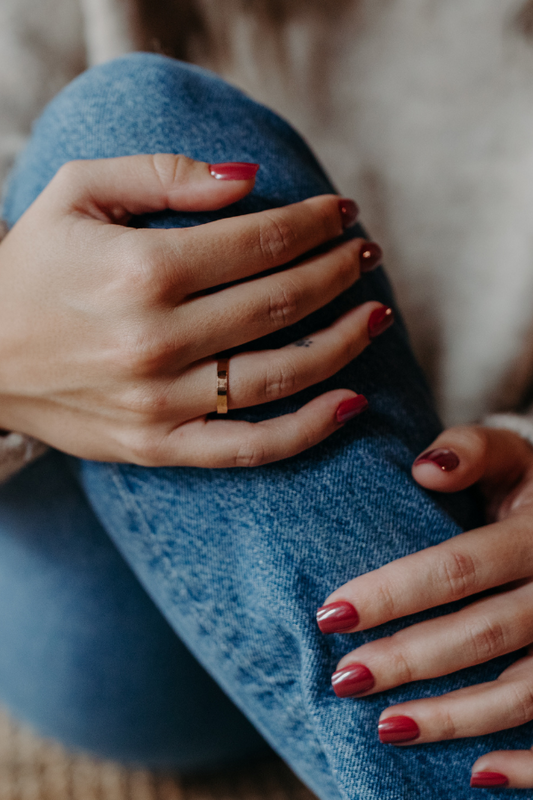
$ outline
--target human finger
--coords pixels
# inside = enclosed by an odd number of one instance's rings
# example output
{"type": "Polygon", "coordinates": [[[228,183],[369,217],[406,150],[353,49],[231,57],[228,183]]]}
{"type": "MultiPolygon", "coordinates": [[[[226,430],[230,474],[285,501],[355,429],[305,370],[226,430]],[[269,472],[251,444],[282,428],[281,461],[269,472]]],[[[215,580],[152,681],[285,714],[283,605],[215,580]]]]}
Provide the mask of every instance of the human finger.
{"type": "Polygon", "coordinates": [[[529,514],[517,515],[511,518],[459,535],[447,541],[392,562],[376,570],[357,577],[332,593],[318,612],[318,623],[323,633],[346,632],[371,628],[388,621],[462,599],[482,591],[531,576],[533,568],[533,554],[531,544],[531,520],[529,514]]]}
{"type": "Polygon", "coordinates": [[[383,743],[398,744],[415,744],[478,736],[519,726],[533,720],[533,656],[528,655],[503,672],[497,680],[461,689],[439,697],[426,698],[396,705],[385,710],[379,720],[378,730],[380,739],[383,743]]]}
{"type": "Polygon", "coordinates": [[[533,750],[520,750],[518,751],[494,751],[484,755],[473,764],[470,786],[474,788],[516,788],[520,789],[533,788],[533,750]]]}
{"type": "Polygon", "coordinates": [[[212,165],[191,159],[183,155],[157,153],[106,159],[70,161],[63,165],[36,203],[48,203],[51,194],[56,198],[55,208],[60,214],[75,211],[97,220],[125,224],[131,216],[168,209],[187,211],[216,210],[239,200],[252,190],[259,164],[238,164],[212,165]],[[227,179],[216,179],[222,169],[227,179]]]}
{"type": "Polygon", "coordinates": [[[444,492],[455,492],[481,481],[487,486],[497,486],[499,493],[507,493],[509,487],[513,487],[533,462],[533,450],[528,442],[514,432],[479,426],[462,426],[446,430],[415,460],[412,472],[416,481],[426,488],[444,492]]]}
{"type": "MultiPolygon", "coordinates": [[[[156,263],[166,263],[169,274],[175,273],[175,283],[181,294],[193,294],[212,287],[240,280],[286,264],[319,246],[339,237],[346,228],[354,224],[359,210],[354,202],[334,195],[323,195],[286,206],[211,222],[201,226],[179,229],[143,231],[144,238],[152,243],[151,259],[156,263]]],[[[382,250],[373,243],[367,243],[362,261],[363,268],[372,269],[382,260],[382,250]]]]}
{"type": "Polygon", "coordinates": [[[157,438],[152,431],[144,431],[137,440],[126,441],[126,460],[146,466],[186,466],[208,468],[255,467],[294,456],[315,445],[340,429],[347,422],[367,409],[368,405],[367,399],[347,390],[335,390],[312,400],[294,413],[256,423],[241,421],[199,418],[183,424],[157,438]]]}
{"type": "Polygon", "coordinates": [[[340,662],[331,680],[337,696],[344,697],[381,692],[406,683],[446,675],[528,646],[533,640],[533,584],[530,582],[500,594],[483,598],[455,613],[422,622],[404,629],[391,636],[368,643],[346,655],[340,662]]]}
{"type": "Polygon", "coordinates": [[[291,325],[327,304],[348,288],[358,279],[360,272],[360,256],[366,244],[363,239],[355,239],[344,243],[328,253],[317,255],[284,271],[223,289],[215,294],[197,298],[176,309],[175,316],[179,326],[179,339],[176,343],[176,348],[189,363],[213,354],[214,343],[218,352],[244,344],[291,325]]]}
{"type": "MultiPolygon", "coordinates": [[[[364,350],[371,341],[391,326],[394,320],[393,310],[376,302],[369,302],[343,315],[329,327],[279,349],[239,353],[230,358],[228,408],[234,409],[254,406],[284,398],[325,380],[335,374],[364,350]]],[[[173,392],[166,393],[166,405],[171,416],[176,406],[179,402],[180,412],[187,418],[216,411],[216,379],[217,361],[209,360],[197,364],[180,377],[176,385],[176,399],[173,392]]]]}

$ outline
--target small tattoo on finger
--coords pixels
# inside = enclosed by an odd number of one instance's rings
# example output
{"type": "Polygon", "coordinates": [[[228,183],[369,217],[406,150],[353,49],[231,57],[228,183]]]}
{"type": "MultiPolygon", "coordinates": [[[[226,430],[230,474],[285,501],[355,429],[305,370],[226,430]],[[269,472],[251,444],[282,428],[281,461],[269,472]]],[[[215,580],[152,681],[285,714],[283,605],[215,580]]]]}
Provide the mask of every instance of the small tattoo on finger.
{"type": "Polygon", "coordinates": [[[299,347],[310,347],[312,343],[312,340],[308,338],[304,338],[300,340],[299,340],[294,343],[294,346],[299,347]]]}

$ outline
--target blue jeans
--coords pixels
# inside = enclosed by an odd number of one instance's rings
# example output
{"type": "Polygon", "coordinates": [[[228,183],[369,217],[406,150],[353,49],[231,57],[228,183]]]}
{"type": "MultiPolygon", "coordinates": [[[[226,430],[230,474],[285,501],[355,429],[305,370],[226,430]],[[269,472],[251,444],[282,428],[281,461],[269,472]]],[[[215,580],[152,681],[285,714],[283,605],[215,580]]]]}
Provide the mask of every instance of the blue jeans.
{"type": "MultiPolygon", "coordinates": [[[[495,678],[515,655],[444,678],[414,684],[362,700],[338,700],[329,681],[338,660],[353,647],[399,629],[411,619],[354,635],[321,636],[314,620],[316,609],[334,588],[393,559],[444,540],[482,521],[473,495],[437,496],[420,489],[409,476],[412,460],[439,432],[439,423],[401,320],[365,353],[324,384],[268,406],[233,413],[252,421],[290,411],[326,389],[345,386],[366,394],[371,410],[317,447],[293,459],[252,470],[155,469],[80,461],[53,452],[0,489],[0,697],[16,714],[69,744],[124,760],[194,769],[259,751],[268,742],[322,800],[411,800],[416,797],[458,800],[481,795],[468,787],[471,763],[491,749],[530,747],[532,725],[480,738],[400,748],[379,744],[376,731],[379,713],[390,704],[495,678]]],[[[257,185],[251,196],[220,213],[199,214],[166,212],[137,218],[135,225],[158,227],[197,225],[214,218],[269,208],[333,190],[329,181],[303,140],[282,120],[209,73],[159,56],[138,53],[93,69],[73,82],[47,107],[11,177],[3,210],[9,224],[14,224],[65,161],[153,152],[179,152],[210,162],[234,160],[261,162],[257,185]]],[[[325,326],[347,308],[371,298],[393,304],[386,276],[378,269],[324,309],[255,346],[279,346],[325,326]]],[[[509,796],[533,796],[533,792],[509,792],[509,796]]]]}

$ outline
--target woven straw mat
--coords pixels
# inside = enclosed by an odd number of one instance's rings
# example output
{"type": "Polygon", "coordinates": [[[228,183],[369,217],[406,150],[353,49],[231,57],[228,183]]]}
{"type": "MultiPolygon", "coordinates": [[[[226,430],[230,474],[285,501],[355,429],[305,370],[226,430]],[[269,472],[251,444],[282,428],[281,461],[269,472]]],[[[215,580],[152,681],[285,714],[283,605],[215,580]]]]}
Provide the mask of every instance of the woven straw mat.
{"type": "Polygon", "coordinates": [[[16,723],[0,709],[0,800],[317,800],[275,755],[237,767],[204,775],[181,777],[175,774],[164,774],[126,768],[116,763],[100,761],[83,754],[71,754],[55,742],[38,737],[27,728],[16,723]]]}

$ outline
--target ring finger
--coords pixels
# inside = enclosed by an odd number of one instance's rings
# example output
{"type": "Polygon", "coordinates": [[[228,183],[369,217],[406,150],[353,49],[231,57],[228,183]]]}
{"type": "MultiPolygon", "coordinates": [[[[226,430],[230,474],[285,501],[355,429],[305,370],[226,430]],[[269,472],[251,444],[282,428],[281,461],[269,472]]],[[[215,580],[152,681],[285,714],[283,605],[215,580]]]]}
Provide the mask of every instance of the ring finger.
{"type": "MultiPolygon", "coordinates": [[[[228,408],[233,409],[255,406],[289,396],[331,377],[362,352],[371,341],[387,329],[395,320],[391,309],[376,302],[369,302],[343,315],[329,327],[301,340],[276,350],[240,353],[231,358],[229,372],[228,408]]],[[[179,378],[176,388],[179,395],[180,416],[187,419],[216,411],[216,361],[208,360],[194,366],[179,378]]],[[[171,392],[167,401],[167,407],[172,414],[173,405],[171,392]]]]}
{"type": "Polygon", "coordinates": [[[504,671],[497,680],[461,689],[439,697],[430,698],[399,704],[384,711],[379,722],[379,737],[383,744],[415,744],[478,736],[519,726],[533,720],[533,681],[532,676],[533,656],[529,654],[504,671]]]}

